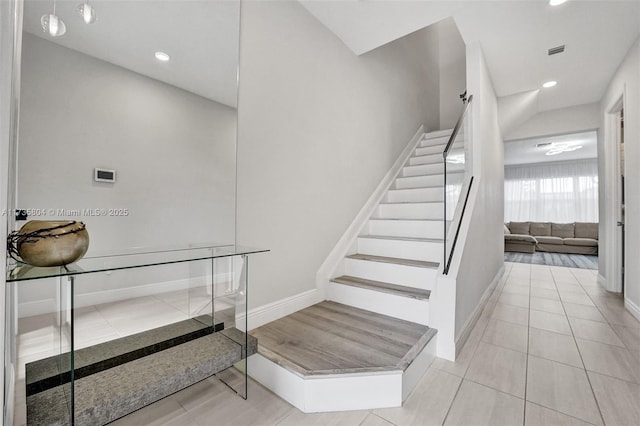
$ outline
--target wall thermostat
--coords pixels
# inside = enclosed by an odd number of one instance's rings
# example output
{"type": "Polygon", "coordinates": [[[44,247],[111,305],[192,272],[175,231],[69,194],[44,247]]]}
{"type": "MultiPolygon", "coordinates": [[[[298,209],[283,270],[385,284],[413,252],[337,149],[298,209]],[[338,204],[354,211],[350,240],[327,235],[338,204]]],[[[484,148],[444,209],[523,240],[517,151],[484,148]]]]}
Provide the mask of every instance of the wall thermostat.
{"type": "Polygon", "coordinates": [[[99,168],[95,168],[94,171],[94,179],[96,182],[100,182],[115,183],[116,177],[116,171],[114,170],[103,169],[99,168]]]}

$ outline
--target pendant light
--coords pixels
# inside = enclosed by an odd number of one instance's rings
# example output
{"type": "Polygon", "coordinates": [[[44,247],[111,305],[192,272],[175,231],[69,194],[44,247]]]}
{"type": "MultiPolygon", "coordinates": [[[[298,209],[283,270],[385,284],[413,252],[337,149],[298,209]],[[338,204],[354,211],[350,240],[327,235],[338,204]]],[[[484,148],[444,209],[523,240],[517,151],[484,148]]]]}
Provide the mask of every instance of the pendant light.
{"type": "Polygon", "coordinates": [[[89,4],[87,0],[82,4],[78,6],[77,11],[81,15],[83,19],[86,24],[91,24],[95,22],[96,18],[96,13],[94,8],[89,4]]]}
{"type": "Polygon", "coordinates": [[[56,37],[64,35],[66,31],[66,27],[63,21],[56,14],[56,0],[53,0],[53,14],[48,14],[42,15],[41,20],[41,25],[44,32],[49,34],[52,37],[56,37]]]}

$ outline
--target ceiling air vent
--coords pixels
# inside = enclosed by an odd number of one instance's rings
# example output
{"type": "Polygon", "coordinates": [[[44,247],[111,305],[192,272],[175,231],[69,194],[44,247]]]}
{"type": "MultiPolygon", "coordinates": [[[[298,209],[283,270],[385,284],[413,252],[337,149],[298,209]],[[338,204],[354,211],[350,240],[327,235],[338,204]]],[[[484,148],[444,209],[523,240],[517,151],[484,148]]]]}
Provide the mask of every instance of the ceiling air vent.
{"type": "Polygon", "coordinates": [[[549,56],[561,53],[563,53],[565,49],[565,45],[560,45],[562,46],[559,46],[548,49],[548,54],[549,56]]]}

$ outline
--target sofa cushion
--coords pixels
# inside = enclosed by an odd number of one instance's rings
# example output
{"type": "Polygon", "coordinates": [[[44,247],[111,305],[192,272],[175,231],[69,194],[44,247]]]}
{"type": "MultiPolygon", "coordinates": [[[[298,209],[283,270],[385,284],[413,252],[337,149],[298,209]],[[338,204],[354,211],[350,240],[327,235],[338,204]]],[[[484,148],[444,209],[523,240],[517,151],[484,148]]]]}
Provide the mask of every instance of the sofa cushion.
{"type": "Polygon", "coordinates": [[[510,222],[509,225],[509,229],[512,234],[529,235],[530,222],[510,222]]]}
{"type": "Polygon", "coordinates": [[[563,223],[565,224],[557,223],[551,223],[551,236],[554,236],[564,238],[574,238],[574,223],[563,223]]]}
{"type": "Polygon", "coordinates": [[[574,246],[578,246],[597,247],[598,245],[598,240],[590,238],[567,238],[565,239],[564,240],[564,244],[574,246]]]}
{"type": "Polygon", "coordinates": [[[504,228],[504,234],[507,235],[511,233],[509,229],[506,225],[505,223],[504,228]]]}
{"type": "Polygon", "coordinates": [[[529,234],[535,236],[550,236],[551,234],[551,223],[534,222],[530,222],[529,234]]]}
{"type": "Polygon", "coordinates": [[[529,242],[535,244],[537,241],[535,237],[527,235],[515,234],[509,234],[504,236],[506,242],[507,241],[529,242]]]}
{"type": "Polygon", "coordinates": [[[575,238],[581,238],[598,239],[598,223],[587,223],[575,222],[575,238]]]}
{"type": "Polygon", "coordinates": [[[536,236],[536,238],[540,244],[553,244],[562,245],[564,240],[563,238],[550,236],[536,236]]]}

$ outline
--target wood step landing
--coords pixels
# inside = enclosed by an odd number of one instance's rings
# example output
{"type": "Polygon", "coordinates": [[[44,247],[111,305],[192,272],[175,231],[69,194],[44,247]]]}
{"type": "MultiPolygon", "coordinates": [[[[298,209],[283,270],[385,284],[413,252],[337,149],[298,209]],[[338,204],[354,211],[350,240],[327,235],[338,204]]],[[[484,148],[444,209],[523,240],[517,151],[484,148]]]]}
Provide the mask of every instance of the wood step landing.
{"type": "Polygon", "coordinates": [[[428,300],[430,296],[430,291],[428,290],[421,289],[371,280],[355,277],[343,275],[332,279],[331,281],[340,284],[362,288],[370,290],[382,292],[399,296],[422,300],[428,300]]]}
{"type": "Polygon", "coordinates": [[[435,262],[423,261],[417,260],[396,258],[390,257],[370,255],[356,253],[351,255],[346,256],[347,258],[361,260],[395,264],[407,266],[425,268],[436,269],[439,267],[439,263],[435,262]]]}
{"type": "Polygon", "coordinates": [[[250,332],[259,341],[258,353],[270,361],[302,377],[389,371],[405,371],[436,334],[436,329],[330,301],[324,301],[260,327],[250,332]]]}

